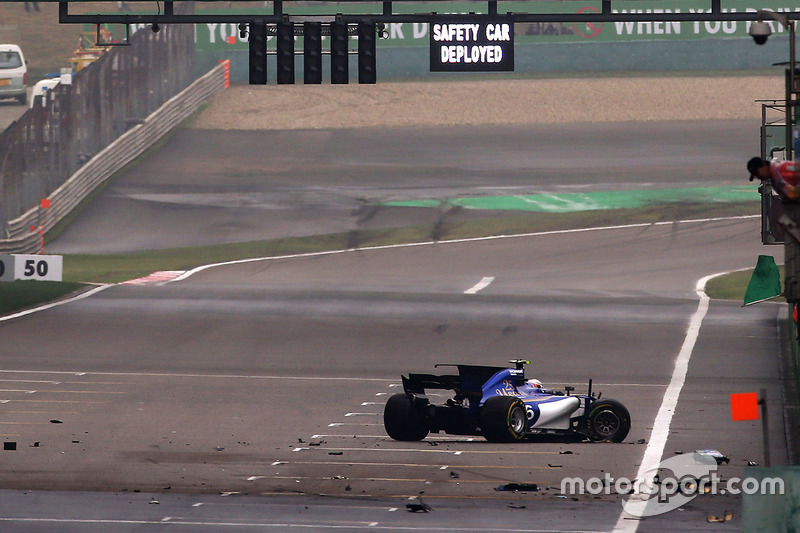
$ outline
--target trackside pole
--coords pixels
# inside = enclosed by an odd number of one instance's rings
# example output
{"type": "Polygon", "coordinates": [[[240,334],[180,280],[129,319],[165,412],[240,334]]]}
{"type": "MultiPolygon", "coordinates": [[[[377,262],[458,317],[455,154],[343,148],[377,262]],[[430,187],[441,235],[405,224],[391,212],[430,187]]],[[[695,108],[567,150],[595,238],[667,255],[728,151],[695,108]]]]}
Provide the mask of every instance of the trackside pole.
{"type": "Polygon", "coordinates": [[[735,393],[730,395],[732,421],[739,421],[756,420],[760,417],[762,421],[762,432],[764,459],[764,467],[771,467],[770,454],[767,403],[767,396],[766,389],[762,388],[759,394],[755,392],[735,393]]]}
{"type": "Polygon", "coordinates": [[[758,402],[760,406],[762,423],[762,431],[764,455],[764,467],[771,467],[768,424],[767,409],[767,394],[766,389],[762,388],[759,401],[758,402]]]}

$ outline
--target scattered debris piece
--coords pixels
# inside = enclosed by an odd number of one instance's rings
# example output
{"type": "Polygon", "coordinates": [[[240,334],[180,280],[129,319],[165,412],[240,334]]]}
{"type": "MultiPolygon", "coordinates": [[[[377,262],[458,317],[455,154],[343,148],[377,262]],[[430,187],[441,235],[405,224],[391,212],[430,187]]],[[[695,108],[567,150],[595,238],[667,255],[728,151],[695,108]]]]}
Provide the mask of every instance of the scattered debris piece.
{"type": "Polygon", "coordinates": [[[638,444],[645,444],[646,442],[647,441],[643,438],[636,440],[637,445],[638,444]]]}
{"type": "Polygon", "coordinates": [[[538,485],[534,483],[507,483],[496,487],[495,491],[525,492],[537,492],[541,490],[538,485]]]}
{"type": "Polygon", "coordinates": [[[224,450],[226,448],[220,446],[212,448],[216,451],[220,452],[224,450]]]}
{"type": "Polygon", "coordinates": [[[298,440],[298,443],[304,443],[304,440],[301,438],[296,439],[298,440]]]}
{"type": "Polygon", "coordinates": [[[677,450],[673,453],[676,455],[680,455],[684,453],[682,450],[677,450]]]}
{"type": "Polygon", "coordinates": [[[340,452],[329,452],[328,455],[339,456],[343,455],[343,452],[339,451],[340,452]]]}
{"type": "Polygon", "coordinates": [[[36,441],[30,446],[33,447],[40,447],[40,441],[36,441]]]}
{"type": "Polygon", "coordinates": [[[428,441],[428,444],[431,446],[438,446],[438,443],[432,441],[428,441]]]}
{"type": "Polygon", "coordinates": [[[352,490],[351,485],[348,484],[345,488],[345,491],[350,491],[352,490]]]}
{"type": "Polygon", "coordinates": [[[60,420],[56,419],[52,419],[51,418],[50,423],[57,424],[61,424],[64,423],[60,420]]]}
{"type": "Polygon", "coordinates": [[[337,480],[343,480],[348,478],[346,476],[336,475],[332,477],[332,479],[337,480]]]}
{"type": "Polygon", "coordinates": [[[418,502],[408,502],[406,505],[407,510],[410,512],[420,512],[427,513],[433,510],[429,505],[424,502],[421,496],[417,497],[418,502]]]}
{"type": "Polygon", "coordinates": [[[80,440],[72,440],[72,443],[76,444],[80,443],[80,440]]]}
{"type": "Polygon", "coordinates": [[[717,522],[719,523],[729,521],[733,519],[733,511],[725,511],[723,516],[718,517],[714,515],[709,515],[707,518],[707,522],[712,523],[717,522]]]}
{"type": "Polygon", "coordinates": [[[3,449],[7,451],[13,451],[17,450],[17,443],[14,441],[7,441],[3,443],[3,449]]]}
{"type": "Polygon", "coordinates": [[[729,464],[730,460],[720,452],[714,449],[706,449],[702,450],[696,450],[696,453],[706,456],[714,458],[718,466],[723,463],[729,464]]]}
{"type": "Polygon", "coordinates": [[[573,453],[571,450],[563,450],[559,452],[559,454],[564,455],[574,454],[573,453]]]}
{"type": "Polygon", "coordinates": [[[460,474],[458,473],[459,472],[451,471],[449,475],[450,478],[453,479],[458,479],[460,478],[460,474]]]}
{"type": "Polygon", "coordinates": [[[559,464],[549,464],[548,462],[548,467],[555,468],[562,468],[563,465],[559,464]]]}
{"type": "Polygon", "coordinates": [[[148,503],[151,504],[160,504],[160,501],[156,500],[157,499],[153,499],[148,503]]]}
{"type": "Polygon", "coordinates": [[[320,446],[325,443],[327,442],[323,440],[318,441],[320,442],[309,442],[308,445],[311,446],[320,446]]]}
{"type": "Polygon", "coordinates": [[[747,466],[759,466],[759,463],[756,461],[748,461],[747,466]]]}
{"type": "Polygon", "coordinates": [[[524,505],[515,505],[511,503],[510,502],[507,506],[508,508],[513,509],[524,509],[527,507],[524,505]]]}

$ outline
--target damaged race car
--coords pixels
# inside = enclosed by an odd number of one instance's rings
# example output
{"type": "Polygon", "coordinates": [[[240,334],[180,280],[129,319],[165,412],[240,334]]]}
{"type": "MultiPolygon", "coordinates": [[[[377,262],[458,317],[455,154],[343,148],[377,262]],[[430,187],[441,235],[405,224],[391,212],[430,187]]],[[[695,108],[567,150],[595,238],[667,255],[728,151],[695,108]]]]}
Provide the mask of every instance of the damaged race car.
{"type": "Polygon", "coordinates": [[[384,425],[389,437],[401,441],[420,441],[430,433],[444,432],[448,434],[482,436],[491,442],[516,442],[533,435],[550,434],[573,435],[587,438],[593,441],[621,442],[627,435],[631,426],[630,414],[624,405],[612,399],[601,399],[593,394],[591,379],[587,395],[573,395],[574,387],[565,387],[565,392],[543,389],[539,380],[525,378],[524,367],[530,361],[512,360],[513,368],[453,364],[438,364],[434,367],[456,367],[457,375],[411,374],[402,377],[404,392],[389,397],[384,410],[384,425]],[[443,404],[432,404],[426,393],[426,389],[442,389],[454,391],[454,395],[443,404]]]}

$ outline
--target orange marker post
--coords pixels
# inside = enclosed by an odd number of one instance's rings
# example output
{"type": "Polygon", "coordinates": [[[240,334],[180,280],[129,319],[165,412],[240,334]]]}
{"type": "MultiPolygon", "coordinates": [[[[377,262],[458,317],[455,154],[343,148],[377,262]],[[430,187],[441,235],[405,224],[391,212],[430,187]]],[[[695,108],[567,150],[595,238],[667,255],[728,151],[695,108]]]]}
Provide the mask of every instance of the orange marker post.
{"type": "Polygon", "coordinates": [[[41,220],[41,212],[42,210],[50,208],[51,203],[49,198],[41,198],[38,214],[38,228],[40,235],[40,254],[44,255],[44,233],[43,226],[41,220]]]}

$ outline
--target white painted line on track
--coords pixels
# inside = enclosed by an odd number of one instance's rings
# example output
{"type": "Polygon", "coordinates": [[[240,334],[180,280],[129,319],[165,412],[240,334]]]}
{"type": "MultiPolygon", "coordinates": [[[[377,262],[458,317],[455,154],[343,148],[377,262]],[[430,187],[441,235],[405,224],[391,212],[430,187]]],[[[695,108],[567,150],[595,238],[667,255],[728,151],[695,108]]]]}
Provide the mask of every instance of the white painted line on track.
{"type": "Polygon", "coordinates": [[[0,369],[0,373],[25,374],[66,375],[82,375],[141,377],[191,378],[227,379],[280,380],[325,381],[356,381],[379,382],[393,382],[393,379],[355,377],[301,376],[255,375],[200,374],[180,373],[147,373],[125,372],[84,372],[66,371],[30,370],[0,369]]]}
{"type": "MultiPolygon", "coordinates": [[[[286,259],[318,257],[356,252],[406,248],[424,246],[454,244],[516,238],[523,238],[574,233],[580,233],[672,225],[677,223],[682,224],[697,224],[723,221],[752,219],[761,217],[761,215],[748,215],[746,216],[716,217],[673,221],[663,221],[652,223],[642,223],[561,230],[471,238],[377,246],[320,252],[315,252],[277,256],[270,256],[214,263],[200,266],[185,272],[177,277],[159,283],[159,285],[166,285],[187,279],[193,275],[208,269],[224,266],[254,262],[286,259]]],[[[0,322],[11,320],[89,297],[115,285],[104,284],[71,298],[54,302],[9,315],[0,317],[0,322]]]]}
{"type": "MultiPolygon", "coordinates": [[[[389,435],[367,435],[348,433],[350,434],[315,434],[310,437],[311,439],[326,438],[338,438],[351,439],[355,438],[370,439],[390,439],[389,435]]],[[[474,440],[463,438],[454,438],[450,436],[425,436],[426,442],[443,441],[462,444],[463,443],[474,442],[474,440]]],[[[375,426],[383,426],[383,424],[371,424],[375,426]]]]}
{"type": "Polygon", "coordinates": [[[696,310],[690,321],[683,344],[676,359],[670,383],[665,392],[654,422],[650,437],[637,473],[636,479],[644,483],[644,492],[630,497],[623,505],[623,511],[620,515],[613,531],[615,533],[636,533],[640,520],[629,518],[642,516],[646,509],[650,496],[648,488],[653,486],[654,478],[657,472],[670,431],[670,427],[686,377],[690,360],[699,335],[700,328],[709,308],[710,299],[705,291],[707,281],[728,272],[722,272],[704,277],[697,282],[695,290],[700,299],[696,310]]]}
{"type": "Polygon", "coordinates": [[[360,427],[365,426],[383,426],[383,423],[366,423],[368,422],[353,423],[335,422],[328,424],[328,427],[352,426],[356,426],[360,427]]]}
{"type": "Polygon", "coordinates": [[[466,294],[475,294],[485,288],[489,286],[495,279],[495,277],[483,277],[479,282],[472,287],[463,292],[466,294]]]}
{"type": "MultiPolygon", "coordinates": [[[[290,522],[250,522],[236,521],[232,522],[218,521],[193,521],[173,519],[168,523],[172,526],[190,526],[196,528],[212,528],[216,530],[223,528],[234,530],[244,530],[258,528],[281,530],[295,529],[304,530],[322,530],[326,529],[343,531],[368,530],[427,532],[431,530],[431,526],[407,526],[394,524],[378,525],[374,522],[359,522],[336,524],[290,522]]],[[[44,518],[22,517],[13,518],[7,517],[0,517],[0,522],[28,524],[55,524],[120,525],[165,525],[161,520],[90,519],[44,518]]],[[[501,533],[596,533],[597,530],[571,530],[557,529],[498,527],[492,530],[501,533]]],[[[443,532],[469,532],[482,533],[486,531],[485,527],[458,526],[454,527],[436,525],[435,530],[443,532]]]]}
{"type": "Polygon", "coordinates": [[[60,300],[37,307],[9,315],[4,316],[0,316],[0,322],[6,321],[26,316],[35,313],[70,303],[81,300],[98,293],[115,285],[99,285],[99,286],[70,298],[60,300]]]}
{"type": "MultiPolygon", "coordinates": [[[[323,451],[337,451],[358,452],[359,454],[380,453],[423,453],[446,454],[460,455],[465,454],[487,454],[498,455],[498,450],[464,450],[458,451],[443,449],[421,448],[366,448],[344,447],[314,447],[323,451]]],[[[533,451],[511,450],[503,450],[502,454],[523,455],[553,455],[559,453],[551,451],[533,451]]],[[[308,447],[297,447],[292,451],[306,451],[312,449],[308,447]]]]}
{"type": "Polygon", "coordinates": [[[329,256],[344,254],[348,253],[429,246],[488,241],[515,238],[523,238],[576,233],[580,233],[672,225],[677,223],[684,224],[697,224],[722,221],[741,220],[760,218],[762,215],[749,215],[745,216],[718,217],[672,221],[663,221],[651,223],[641,223],[560,230],[470,238],[387,245],[318,252],[312,252],[236,260],[203,265],[187,271],[176,278],[162,283],[165,285],[185,280],[196,274],[212,268],[255,262],[329,256]]]}

